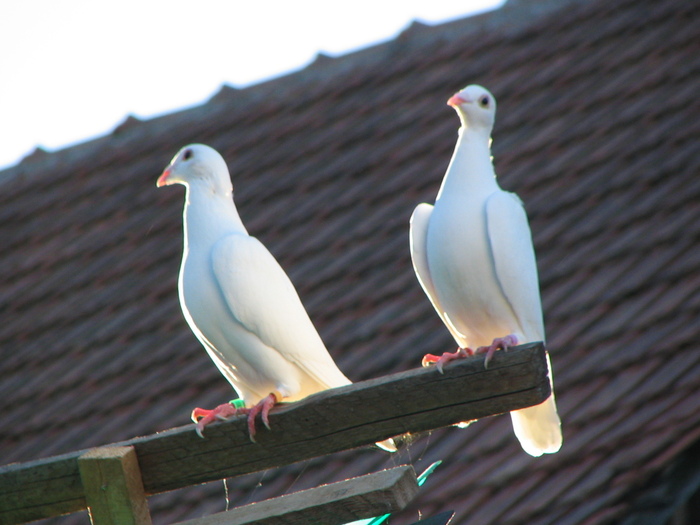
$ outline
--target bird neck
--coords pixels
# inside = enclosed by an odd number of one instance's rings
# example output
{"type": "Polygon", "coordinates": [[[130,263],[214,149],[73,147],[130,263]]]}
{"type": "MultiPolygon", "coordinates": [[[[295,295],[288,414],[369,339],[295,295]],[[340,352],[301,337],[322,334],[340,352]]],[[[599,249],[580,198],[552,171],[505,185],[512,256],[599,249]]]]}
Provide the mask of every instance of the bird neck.
{"type": "Polygon", "coordinates": [[[213,192],[207,188],[195,188],[187,187],[186,200],[183,213],[184,234],[186,247],[195,244],[210,245],[225,235],[238,233],[247,235],[247,231],[241,220],[233,200],[232,193],[221,194],[213,192]]]}
{"type": "Polygon", "coordinates": [[[478,196],[491,193],[499,189],[491,158],[490,144],[491,140],[489,134],[482,129],[475,130],[464,126],[459,129],[459,136],[449,165],[437,196],[436,202],[442,197],[449,195],[459,198],[467,194],[478,196]]]}

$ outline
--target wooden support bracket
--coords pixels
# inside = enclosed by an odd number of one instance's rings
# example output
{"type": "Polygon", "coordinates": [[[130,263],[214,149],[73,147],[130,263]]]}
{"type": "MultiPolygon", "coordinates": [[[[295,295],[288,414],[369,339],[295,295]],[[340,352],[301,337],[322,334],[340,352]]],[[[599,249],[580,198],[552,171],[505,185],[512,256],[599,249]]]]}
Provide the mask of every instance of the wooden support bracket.
{"type": "Polygon", "coordinates": [[[338,482],[240,507],[233,510],[179,523],[178,525],[303,525],[311,524],[340,525],[357,520],[364,519],[400,511],[414,498],[418,491],[418,486],[415,472],[411,466],[402,466],[338,482]]]}
{"type": "Polygon", "coordinates": [[[427,518],[421,520],[412,524],[413,525],[448,525],[454,515],[454,511],[446,511],[438,514],[434,516],[427,518]]]}

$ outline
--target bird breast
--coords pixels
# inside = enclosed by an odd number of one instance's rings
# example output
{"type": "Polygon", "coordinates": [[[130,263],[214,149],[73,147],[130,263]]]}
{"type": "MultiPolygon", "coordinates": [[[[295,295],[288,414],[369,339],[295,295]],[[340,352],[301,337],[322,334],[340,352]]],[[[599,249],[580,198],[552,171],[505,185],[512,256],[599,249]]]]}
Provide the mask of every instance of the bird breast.
{"type": "Polygon", "coordinates": [[[429,271],[441,306],[457,330],[464,335],[464,340],[457,343],[463,346],[478,346],[490,344],[495,337],[501,337],[517,330],[512,312],[497,280],[488,236],[485,211],[485,199],[449,200],[443,198],[437,202],[430,219],[427,237],[427,248],[429,271]]]}

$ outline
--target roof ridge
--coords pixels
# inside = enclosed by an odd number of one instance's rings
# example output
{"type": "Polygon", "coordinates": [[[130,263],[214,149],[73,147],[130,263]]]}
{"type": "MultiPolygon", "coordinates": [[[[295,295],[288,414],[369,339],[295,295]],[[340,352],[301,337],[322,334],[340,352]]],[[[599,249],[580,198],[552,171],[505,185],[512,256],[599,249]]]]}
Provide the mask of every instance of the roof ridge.
{"type": "Polygon", "coordinates": [[[231,106],[249,109],[250,105],[268,100],[283,87],[286,93],[295,92],[310,96],[318,89],[322,89],[324,81],[369,67],[373,63],[386,61],[387,57],[415,48],[429,46],[457,36],[462,37],[496,27],[501,31],[524,30],[534,20],[571,4],[581,3],[581,0],[507,0],[501,7],[438,24],[429,24],[415,19],[394,38],[334,56],[321,51],[306,67],[242,88],[238,88],[225,83],[205,102],[149,118],[141,118],[128,114],[107,133],[51,151],[39,147],[15,164],[0,171],[0,182],[31,176],[56,166],[67,169],[87,159],[103,158],[102,166],[114,162],[126,146],[133,153],[145,152],[146,138],[155,124],[161,131],[165,121],[171,121],[169,128],[201,127],[209,115],[217,113],[222,104],[226,104],[227,113],[231,111],[231,106]]]}

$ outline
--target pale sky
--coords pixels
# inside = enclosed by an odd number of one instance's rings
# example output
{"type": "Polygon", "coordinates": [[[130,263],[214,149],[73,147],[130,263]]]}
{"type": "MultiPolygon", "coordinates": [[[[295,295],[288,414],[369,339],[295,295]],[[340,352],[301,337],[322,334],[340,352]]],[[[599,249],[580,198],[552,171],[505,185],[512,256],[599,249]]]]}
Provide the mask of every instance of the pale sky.
{"type": "Polygon", "coordinates": [[[123,0],[109,4],[95,0],[21,0],[4,3],[0,23],[0,169],[16,163],[39,145],[51,151],[108,133],[130,113],[142,118],[174,111],[204,102],[225,83],[241,88],[303,67],[312,61],[318,51],[335,56],[395,37],[414,20],[434,24],[501,6],[503,0],[427,0],[334,2],[327,0],[264,1],[240,0],[123,0]]]}

